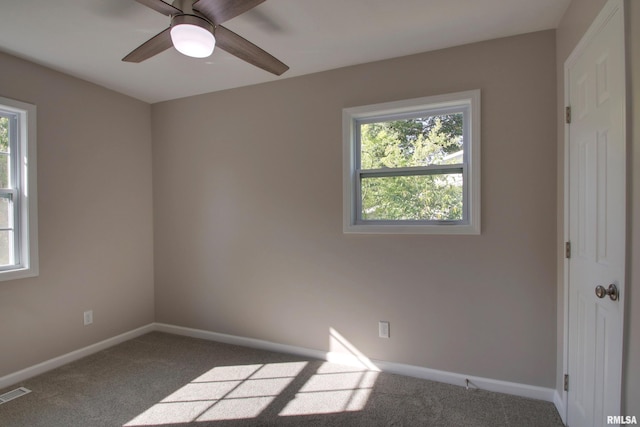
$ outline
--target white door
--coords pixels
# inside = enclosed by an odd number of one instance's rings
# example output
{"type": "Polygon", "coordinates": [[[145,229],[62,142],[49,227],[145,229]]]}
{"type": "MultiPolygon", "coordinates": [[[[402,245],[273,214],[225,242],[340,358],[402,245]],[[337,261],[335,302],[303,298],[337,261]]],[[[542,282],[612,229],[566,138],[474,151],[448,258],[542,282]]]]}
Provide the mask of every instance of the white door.
{"type": "Polygon", "coordinates": [[[610,0],[567,62],[565,69],[569,104],[571,108],[571,122],[568,126],[569,156],[569,173],[568,180],[569,198],[568,213],[571,256],[568,262],[569,303],[568,386],[568,405],[567,424],[571,427],[599,427],[607,425],[607,416],[620,415],[625,264],[626,172],[624,32],[623,5],[621,0],[610,0]],[[606,294],[615,287],[619,291],[619,296],[606,294]]]}

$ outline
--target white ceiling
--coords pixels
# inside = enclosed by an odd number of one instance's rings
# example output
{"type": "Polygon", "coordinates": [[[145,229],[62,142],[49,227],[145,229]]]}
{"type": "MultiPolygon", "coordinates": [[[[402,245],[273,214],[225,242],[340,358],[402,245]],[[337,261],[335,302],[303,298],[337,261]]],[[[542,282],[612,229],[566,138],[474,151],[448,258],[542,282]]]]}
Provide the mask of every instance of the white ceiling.
{"type": "Polygon", "coordinates": [[[547,29],[556,28],[570,0],[268,0],[250,11],[224,23],[226,27],[259,46],[291,67],[279,78],[244,62],[218,49],[207,59],[188,58],[171,49],[139,64],[121,62],[121,58],[149,38],[169,26],[169,18],[132,0],[0,0],[0,50],[32,61],[151,103],[280,79],[485,40],[547,29]]]}

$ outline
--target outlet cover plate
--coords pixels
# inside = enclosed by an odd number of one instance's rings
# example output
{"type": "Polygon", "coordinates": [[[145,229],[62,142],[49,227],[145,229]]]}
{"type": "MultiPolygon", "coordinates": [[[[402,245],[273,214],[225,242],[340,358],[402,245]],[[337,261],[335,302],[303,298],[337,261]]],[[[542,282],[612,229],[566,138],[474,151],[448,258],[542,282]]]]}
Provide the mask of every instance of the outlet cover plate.
{"type": "Polygon", "coordinates": [[[379,321],[379,337],[382,338],[389,338],[390,336],[390,322],[388,321],[379,321]]]}
{"type": "Polygon", "coordinates": [[[91,310],[89,310],[84,312],[84,324],[85,326],[89,325],[93,323],[93,311],[91,310]]]}

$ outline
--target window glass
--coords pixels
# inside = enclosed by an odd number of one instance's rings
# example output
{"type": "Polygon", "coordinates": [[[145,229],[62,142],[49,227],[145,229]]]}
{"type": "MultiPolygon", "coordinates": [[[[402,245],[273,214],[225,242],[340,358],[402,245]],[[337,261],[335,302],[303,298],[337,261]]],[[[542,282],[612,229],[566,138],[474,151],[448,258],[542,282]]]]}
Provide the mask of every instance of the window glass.
{"type": "Polygon", "coordinates": [[[0,229],[5,229],[13,226],[11,223],[13,207],[11,201],[9,197],[5,195],[0,195],[0,229]]]}
{"type": "Polygon", "coordinates": [[[463,198],[462,173],[455,174],[444,174],[409,176],[373,177],[362,179],[362,218],[366,220],[402,220],[459,221],[463,219],[463,198]]]}
{"type": "Polygon", "coordinates": [[[8,117],[4,117],[0,116],[0,151],[5,153],[9,151],[9,121],[8,117]]]}
{"type": "Polygon", "coordinates": [[[13,264],[11,253],[12,253],[13,231],[9,230],[0,230],[0,267],[9,265],[13,264]]]}
{"type": "Polygon", "coordinates": [[[10,150],[9,143],[9,121],[8,117],[4,117],[0,116],[0,188],[9,188],[9,156],[8,154],[10,150]]]}
{"type": "Polygon", "coordinates": [[[462,163],[462,158],[464,146],[463,135],[463,113],[421,117],[399,120],[368,123],[362,123],[359,130],[360,140],[361,169],[367,169],[402,167],[425,166],[435,164],[443,164],[462,163]]]}

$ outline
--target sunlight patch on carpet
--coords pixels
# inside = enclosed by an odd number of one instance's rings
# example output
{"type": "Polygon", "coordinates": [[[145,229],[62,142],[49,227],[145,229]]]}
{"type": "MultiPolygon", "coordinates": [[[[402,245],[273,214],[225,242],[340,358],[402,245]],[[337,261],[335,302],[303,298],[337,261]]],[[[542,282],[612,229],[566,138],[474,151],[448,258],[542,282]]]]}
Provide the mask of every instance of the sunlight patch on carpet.
{"type": "Polygon", "coordinates": [[[364,409],[372,391],[379,373],[371,371],[346,372],[339,368],[336,373],[331,371],[332,364],[325,363],[322,370],[312,376],[296,395],[294,399],[289,402],[279,415],[287,416],[321,414],[359,411],[364,409]]]}
{"type": "Polygon", "coordinates": [[[308,362],[290,362],[285,363],[227,366],[214,368],[174,392],[155,405],[125,424],[126,427],[159,425],[203,421],[255,418],[287,387],[306,366],[308,362]]]}
{"type": "Polygon", "coordinates": [[[278,415],[283,416],[288,416],[322,414],[359,411],[364,409],[373,389],[380,370],[374,363],[355,346],[334,328],[329,328],[329,343],[330,351],[327,355],[328,360],[335,363],[324,363],[317,371],[300,389],[294,398],[283,409],[278,415]]]}
{"type": "Polygon", "coordinates": [[[266,411],[269,415],[286,417],[359,411],[364,410],[374,388],[380,369],[341,334],[331,327],[329,333],[330,352],[326,354],[329,362],[311,365],[306,361],[294,362],[225,366],[215,367],[172,393],[127,423],[123,427],[161,426],[171,424],[249,419],[257,418],[266,411]]]}

